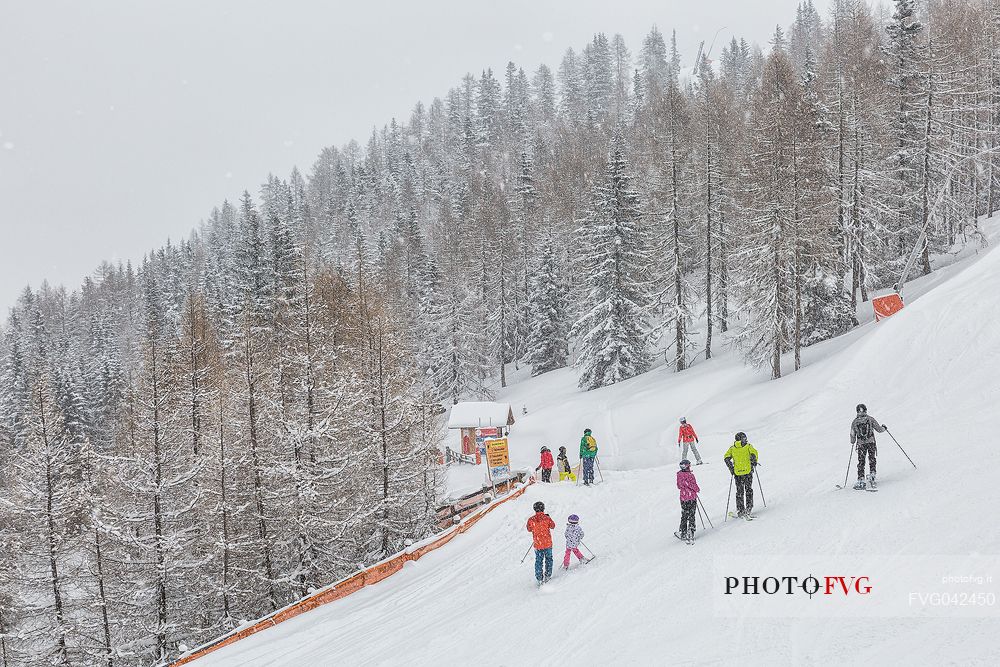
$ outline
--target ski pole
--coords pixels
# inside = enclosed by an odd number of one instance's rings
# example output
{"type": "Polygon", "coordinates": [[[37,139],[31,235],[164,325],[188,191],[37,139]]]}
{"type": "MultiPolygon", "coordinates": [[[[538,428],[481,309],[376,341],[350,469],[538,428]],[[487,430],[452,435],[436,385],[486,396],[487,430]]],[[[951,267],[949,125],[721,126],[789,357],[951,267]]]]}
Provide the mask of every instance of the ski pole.
{"type": "Polygon", "coordinates": [[[845,479],[844,484],[842,488],[846,488],[848,478],[850,471],[851,463],[853,459],[855,445],[856,444],[852,443],[851,452],[850,452],[847,470],[845,473],[845,479]]]}
{"type": "Polygon", "coordinates": [[[701,511],[701,505],[695,505],[695,509],[699,510],[698,511],[698,518],[701,519],[701,529],[705,531],[705,516],[701,511]]]}
{"type": "Polygon", "coordinates": [[[603,477],[599,463],[599,458],[595,456],[595,464],[596,466],[602,483],[604,482],[603,477]]]}
{"type": "Polygon", "coordinates": [[[755,471],[758,466],[754,466],[754,473],[756,477],[761,498],[764,507],[766,507],[766,501],[762,490],[762,486],[759,478],[759,474],[755,471]]]}
{"type": "Polygon", "coordinates": [[[727,521],[729,513],[729,509],[732,492],[733,474],[731,474],[730,484],[729,488],[729,492],[727,496],[726,514],[724,519],[724,523],[727,521]]]}
{"type": "MultiPolygon", "coordinates": [[[[710,527],[714,529],[714,526],[711,521],[706,508],[705,509],[699,495],[697,499],[699,504],[700,509],[704,512],[704,516],[708,521],[710,527]]],[[[728,504],[727,507],[728,509],[728,504]]]]}
{"type": "Polygon", "coordinates": [[[533,544],[529,545],[528,549],[525,553],[520,562],[520,563],[524,564],[523,563],[532,549],[533,544]]]}
{"type": "Polygon", "coordinates": [[[592,557],[596,557],[596,554],[584,543],[581,540],[580,544],[590,552],[592,557]]]}
{"type": "Polygon", "coordinates": [[[916,465],[901,446],[886,426],[886,432],[888,432],[890,436],[904,454],[911,464],[916,470],[916,465]]]}

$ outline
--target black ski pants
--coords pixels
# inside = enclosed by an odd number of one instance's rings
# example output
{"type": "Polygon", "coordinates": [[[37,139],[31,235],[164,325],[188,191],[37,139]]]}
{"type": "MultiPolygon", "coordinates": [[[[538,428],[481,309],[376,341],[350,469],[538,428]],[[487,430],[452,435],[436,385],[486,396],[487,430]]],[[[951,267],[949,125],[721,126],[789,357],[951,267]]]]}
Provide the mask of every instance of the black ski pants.
{"type": "Polygon", "coordinates": [[[738,514],[742,515],[751,512],[753,507],[753,492],[752,488],[753,472],[735,476],[736,486],[736,501],[738,514]]]}
{"type": "Polygon", "coordinates": [[[679,534],[683,537],[693,533],[696,527],[695,514],[697,506],[697,499],[693,500],[681,501],[681,517],[679,534]]]}
{"type": "Polygon", "coordinates": [[[541,468],[541,478],[542,482],[551,482],[551,476],[552,468],[541,468]]]}
{"type": "Polygon", "coordinates": [[[860,442],[857,446],[858,458],[858,480],[863,480],[865,476],[864,474],[865,466],[865,457],[867,452],[870,475],[876,475],[876,442],[862,444],[860,442]]]}

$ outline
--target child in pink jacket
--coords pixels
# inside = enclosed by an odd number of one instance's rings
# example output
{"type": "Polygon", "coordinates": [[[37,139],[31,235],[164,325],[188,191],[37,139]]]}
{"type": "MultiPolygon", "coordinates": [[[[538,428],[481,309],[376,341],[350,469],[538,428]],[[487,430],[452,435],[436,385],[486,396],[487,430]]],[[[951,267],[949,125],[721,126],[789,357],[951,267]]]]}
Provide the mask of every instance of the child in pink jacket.
{"type": "Polygon", "coordinates": [[[700,490],[694,475],[690,470],[690,461],[685,459],[680,462],[680,469],[677,473],[677,486],[680,492],[681,514],[680,530],[673,534],[679,539],[684,540],[689,544],[693,544],[695,529],[695,514],[697,507],[697,495],[700,490]]]}

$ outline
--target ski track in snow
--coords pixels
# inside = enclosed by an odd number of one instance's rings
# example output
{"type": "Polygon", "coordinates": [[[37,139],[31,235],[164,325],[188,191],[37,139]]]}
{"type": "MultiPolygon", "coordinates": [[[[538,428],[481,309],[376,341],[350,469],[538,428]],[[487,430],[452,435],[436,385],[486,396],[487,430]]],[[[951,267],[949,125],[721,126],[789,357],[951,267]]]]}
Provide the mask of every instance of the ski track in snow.
{"type": "MultiPolygon", "coordinates": [[[[1000,663],[994,618],[759,618],[749,611],[734,617],[716,616],[714,556],[856,555],[859,565],[906,556],[1000,554],[1000,534],[988,510],[1000,504],[994,417],[1000,392],[1000,331],[993,320],[1000,307],[1000,253],[987,252],[907,285],[907,307],[894,317],[803,350],[804,369],[771,383],[727,351],[678,375],[663,367],[617,386],[581,393],[569,368],[511,385],[499,397],[530,409],[511,430],[512,464],[535,468],[539,444],[565,444],[574,460],[582,427],[590,425],[608,457],[602,460],[605,483],[587,488],[570,483],[534,484],[523,496],[487,516],[471,530],[387,580],[215,652],[195,664],[228,667],[304,665],[648,665],[679,664],[822,665],[854,662],[985,665],[1000,663]],[[679,517],[673,433],[681,413],[699,430],[701,456],[712,464],[693,467],[714,529],[702,530],[700,517],[694,547],[675,540],[679,517]],[[920,468],[914,470],[887,433],[878,436],[879,493],[840,490],[850,449],[849,426],[856,402],[865,402],[876,419],[886,423],[920,468]],[[724,520],[730,477],[720,459],[736,430],[745,430],[761,456],[760,478],[768,505],[764,507],[754,483],[756,521],[724,520]],[[536,500],[543,500],[556,524],[553,581],[539,592],[533,583],[534,554],[519,562],[531,539],[524,525],[536,500]],[[580,570],[561,571],[566,516],[576,512],[597,559],[580,570]]],[[[848,485],[856,479],[856,452],[850,459],[848,485]]]]}

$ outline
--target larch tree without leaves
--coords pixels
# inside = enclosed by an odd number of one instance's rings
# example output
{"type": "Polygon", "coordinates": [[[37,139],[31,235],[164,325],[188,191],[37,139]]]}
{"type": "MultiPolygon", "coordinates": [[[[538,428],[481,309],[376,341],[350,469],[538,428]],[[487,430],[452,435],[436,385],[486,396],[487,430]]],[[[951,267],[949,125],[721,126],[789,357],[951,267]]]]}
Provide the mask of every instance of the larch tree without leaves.
{"type": "Polygon", "coordinates": [[[794,228],[796,211],[795,162],[792,138],[797,131],[796,125],[801,94],[791,63],[784,51],[776,46],[765,63],[761,88],[755,97],[751,111],[750,128],[753,137],[744,176],[746,201],[749,214],[745,230],[746,240],[743,252],[739,256],[741,286],[748,315],[748,325],[739,337],[749,357],[758,364],[770,366],[772,378],[782,377],[781,358],[791,339],[794,316],[792,276],[795,270],[794,228]]]}

